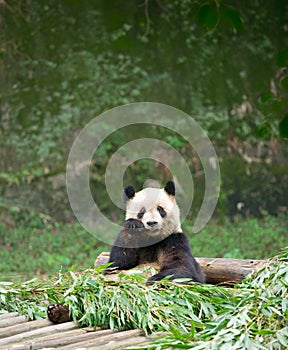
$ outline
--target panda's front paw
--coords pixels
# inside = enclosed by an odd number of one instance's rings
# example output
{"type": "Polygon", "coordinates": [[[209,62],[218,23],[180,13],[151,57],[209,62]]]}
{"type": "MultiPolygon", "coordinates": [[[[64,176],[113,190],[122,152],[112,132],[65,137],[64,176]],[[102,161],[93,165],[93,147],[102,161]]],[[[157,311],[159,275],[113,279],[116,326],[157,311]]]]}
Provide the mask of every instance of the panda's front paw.
{"type": "Polygon", "coordinates": [[[169,275],[169,274],[162,273],[158,273],[152,276],[147,280],[146,284],[149,285],[153,284],[154,282],[158,282],[164,279],[165,277],[165,280],[170,280],[174,279],[174,278],[173,274],[169,275]]]}
{"type": "Polygon", "coordinates": [[[138,220],[134,219],[129,219],[124,222],[124,228],[128,230],[140,230],[144,229],[144,226],[142,222],[138,220]]]}
{"type": "Polygon", "coordinates": [[[112,274],[118,271],[116,270],[119,270],[119,267],[114,264],[112,264],[112,265],[104,269],[102,273],[104,274],[102,275],[112,274]]]}
{"type": "Polygon", "coordinates": [[[66,306],[58,304],[51,304],[53,305],[49,305],[47,311],[47,315],[50,321],[57,324],[67,322],[72,320],[72,318],[70,316],[69,310],[69,306],[66,306]]]}

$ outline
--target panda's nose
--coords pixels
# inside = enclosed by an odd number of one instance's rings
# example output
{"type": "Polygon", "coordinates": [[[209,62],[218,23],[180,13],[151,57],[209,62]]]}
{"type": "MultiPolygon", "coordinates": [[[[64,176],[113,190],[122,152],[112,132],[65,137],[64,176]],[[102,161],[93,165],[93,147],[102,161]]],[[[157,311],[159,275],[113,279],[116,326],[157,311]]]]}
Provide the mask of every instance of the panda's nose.
{"type": "Polygon", "coordinates": [[[152,227],[158,224],[158,222],[156,221],[148,221],[147,224],[148,226],[152,227]]]}

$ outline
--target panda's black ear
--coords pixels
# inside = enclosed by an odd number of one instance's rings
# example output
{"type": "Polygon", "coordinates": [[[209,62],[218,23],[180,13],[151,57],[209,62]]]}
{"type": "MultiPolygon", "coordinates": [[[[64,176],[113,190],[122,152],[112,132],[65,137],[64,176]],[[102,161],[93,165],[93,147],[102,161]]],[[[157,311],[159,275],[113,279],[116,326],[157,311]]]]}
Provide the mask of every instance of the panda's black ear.
{"type": "Polygon", "coordinates": [[[175,195],[175,185],[173,181],[168,181],[166,184],[166,185],[164,189],[168,195],[176,196],[175,195]]]}
{"type": "Polygon", "coordinates": [[[135,190],[133,186],[127,186],[124,190],[122,197],[124,203],[126,203],[129,199],[133,198],[135,194],[135,190]]]}

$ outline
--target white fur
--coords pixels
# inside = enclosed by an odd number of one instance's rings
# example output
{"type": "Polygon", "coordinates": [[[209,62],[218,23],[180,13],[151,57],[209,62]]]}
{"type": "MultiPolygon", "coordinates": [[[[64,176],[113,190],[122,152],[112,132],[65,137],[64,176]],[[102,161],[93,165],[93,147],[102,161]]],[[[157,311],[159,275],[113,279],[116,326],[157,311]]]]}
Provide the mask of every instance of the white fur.
{"type": "Polygon", "coordinates": [[[166,237],[173,233],[182,232],[180,220],[180,214],[179,209],[174,196],[169,196],[164,189],[150,188],[146,188],[141,191],[137,192],[133,198],[127,201],[126,208],[126,219],[138,219],[137,215],[143,207],[146,211],[141,220],[147,230],[149,230],[153,236],[155,235],[163,237],[166,237]],[[163,207],[167,214],[163,219],[157,209],[158,205],[159,206],[163,207]],[[156,221],[157,225],[151,227],[146,223],[150,221],[156,221]]]}

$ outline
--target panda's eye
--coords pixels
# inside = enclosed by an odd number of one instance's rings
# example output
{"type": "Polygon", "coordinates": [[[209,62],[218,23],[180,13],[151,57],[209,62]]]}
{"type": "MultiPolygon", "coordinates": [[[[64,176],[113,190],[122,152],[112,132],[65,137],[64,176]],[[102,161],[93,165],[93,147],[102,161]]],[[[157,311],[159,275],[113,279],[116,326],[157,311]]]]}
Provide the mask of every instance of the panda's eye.
{"type": "Polygon", "coordinates": [[[158,205],[157,209],[163,219],[166,215],[166,212],[163,207],[159,206],[158,205]]]}
{"type": "Polygon", "coordinates": [[[139,212],[137,216],[139,218],[137,219],[142,219],[145,213],[145,208],[143,207],[139,212]]]}

